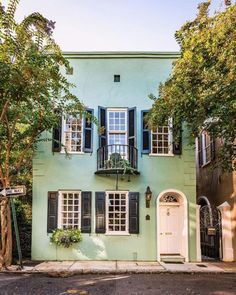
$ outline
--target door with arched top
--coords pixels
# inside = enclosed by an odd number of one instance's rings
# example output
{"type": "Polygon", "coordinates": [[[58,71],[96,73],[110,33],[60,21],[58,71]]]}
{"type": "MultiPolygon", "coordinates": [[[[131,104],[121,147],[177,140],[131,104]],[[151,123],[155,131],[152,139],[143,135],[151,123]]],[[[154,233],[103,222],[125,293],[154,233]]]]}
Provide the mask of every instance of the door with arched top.
{"type": "Polygon", "coordinates": [[[181,230],[181,225],[180,218],[181,220],[180,211],[180,207],[178,203],[160,203],[160,254],[180,254],[181,250],[181,242],[180,238],[181,230]]]}
{"type": "Polygon", "coordinates": [[[183,220],[181,212],[181,204],[178,196],[171,194],[167,194],[160,198],[159,204],[159,208],[160,220],[159,218],[160,226],[159,231],[160,253],[161,255],[166,254],[181,254],[181,248],[182,244],[181,239],[181,232],[183,225],[183,220]]]}

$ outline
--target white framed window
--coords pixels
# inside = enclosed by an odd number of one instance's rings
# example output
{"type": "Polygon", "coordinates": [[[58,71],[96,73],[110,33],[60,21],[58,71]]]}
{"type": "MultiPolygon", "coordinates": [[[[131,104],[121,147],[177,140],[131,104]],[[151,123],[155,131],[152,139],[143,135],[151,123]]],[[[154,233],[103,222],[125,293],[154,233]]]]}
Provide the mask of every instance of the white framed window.
{"type": "Polygon", "coordinates": [[[172,124],[171,120],[169,120],[167,125],[163,126],[159,126],[151,131],[151,154],[156,155],[173,155],[172,140],[172,134],[171,127],[172,129],[172,124]]]}
{"type": "Polygon", "coordinates": [[[106,194],[106,234],[117,235],[127,235],[129,234],[128,223],[128,218],[129,218],[128,214],[129,210],[128,205],[128,192],[126,191],[107,191],[106,194]]]}
{"type": "Polygon", "coordinates": [[[82,153],[83,151],[83,119],[80,115],[74,116],[70,115],[66,115],[66,116],[62,121],[62,143],[64,146],[63,152],[64,151],[65,153],[65,149],[68,153],[82,153]]]}
{"type": "Polygon", "coordinates": [[[108,118],[108,139],[109,151],[108,149],[109,154],[115,153],[119,153],[122,157],[123,158],[127,158],[127,146],[126,148],[127,142],[127,109],[112,108],[107,110],[108,118]]]}
{"type": "Polygon", "coordinates": [[[80,229],[81,227],[81,191],[59,191],[58,215],[58,226],[59,228],[68,229],[66,228],[80,229]]]}
{"type": "Polygon", "coordinates": [[[202,161],[201,165],[206,165],[211,162],[212,158],[212,152],[213,154],[212,148],[213,144],[213,140],[210,136],[206,131],[203,131],[200,135],[200,139],[198,139],[202,142],[200,144],[198,141],[199,153],[201,153],[200,158],[201,156],[202,161]]]}

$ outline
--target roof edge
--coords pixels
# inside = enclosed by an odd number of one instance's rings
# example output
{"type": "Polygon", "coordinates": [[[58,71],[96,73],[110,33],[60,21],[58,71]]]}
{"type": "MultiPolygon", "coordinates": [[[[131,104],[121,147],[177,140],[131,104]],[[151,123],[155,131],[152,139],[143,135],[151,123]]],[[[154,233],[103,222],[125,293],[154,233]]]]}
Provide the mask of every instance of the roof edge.
{"type": "Polygon", "coordinates": [[[92,51],[84,52],[66,51],[62,51],[62,54],[67,58],[166,58],[177,58],[180,56],[180,52],[174,51],[165,51],[167,52],[159,51],[92,51]]]}

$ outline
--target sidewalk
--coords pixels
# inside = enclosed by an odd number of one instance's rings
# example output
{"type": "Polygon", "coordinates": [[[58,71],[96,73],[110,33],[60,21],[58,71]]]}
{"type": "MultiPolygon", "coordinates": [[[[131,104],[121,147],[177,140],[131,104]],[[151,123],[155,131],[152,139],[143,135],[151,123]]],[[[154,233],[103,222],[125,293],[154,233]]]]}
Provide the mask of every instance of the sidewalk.
{"type": "Polygon", "coordinates": [[[44,274],[54,276],[68,276],[78,274],[111,274],[134,273],[236,273],[236,263],[212,262],[188,263],[162,263],[146,261],[73,261],[46,261],[32,265],[24,265],[23,269],[19,271],[17,266],[12,266],[7,270],[2,272],[6,273],[29,274],[44,274]]]}

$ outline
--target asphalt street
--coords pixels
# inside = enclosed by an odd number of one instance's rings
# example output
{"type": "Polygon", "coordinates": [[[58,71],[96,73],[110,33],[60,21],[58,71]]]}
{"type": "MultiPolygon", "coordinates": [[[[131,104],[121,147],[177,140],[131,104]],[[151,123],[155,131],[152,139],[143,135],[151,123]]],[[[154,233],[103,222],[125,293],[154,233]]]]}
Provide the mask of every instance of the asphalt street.
{"type": "Polygon", "coordinates": [[[51,277],[39,275],[20,275],[0,274],[0,294],[3,295],[40,295],[38,294],[47,295],[64,295],[69,294],[92,295],[131,295],[135,294],[140,295],[150,294],[173,295],[198,294],[202,295],[206,294],[219,295],[236,295],[236,274],[218,274],[214,273],[208,274],[178,274],[162,273],[160,274],[107,275],[80,275],[69,277],[51,277]]]}

